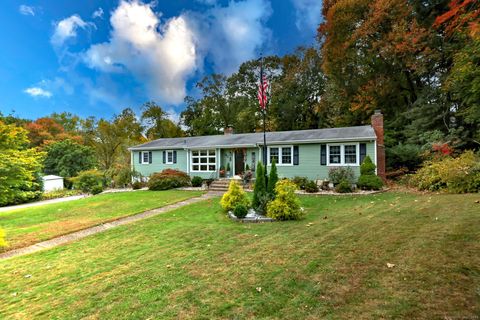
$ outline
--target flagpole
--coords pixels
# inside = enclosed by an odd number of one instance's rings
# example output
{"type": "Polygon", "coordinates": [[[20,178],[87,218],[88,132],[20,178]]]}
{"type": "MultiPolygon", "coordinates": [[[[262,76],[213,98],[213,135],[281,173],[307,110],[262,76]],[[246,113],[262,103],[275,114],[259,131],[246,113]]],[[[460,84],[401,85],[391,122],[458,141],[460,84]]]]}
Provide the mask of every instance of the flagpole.
{"type": "Polygon", "coordinates": [[[264,101],[265,94],[264,90],[263,81],[263,57],[261,54],[260,67],[260,84],[263,107],[262,114],[263,112],[263,141],[264,139],[263,148],[263,161],[264,167],[265,183],[267,184],[268,175],[267,172],[267,155],[266,134],[266,101],[264,101]]]}

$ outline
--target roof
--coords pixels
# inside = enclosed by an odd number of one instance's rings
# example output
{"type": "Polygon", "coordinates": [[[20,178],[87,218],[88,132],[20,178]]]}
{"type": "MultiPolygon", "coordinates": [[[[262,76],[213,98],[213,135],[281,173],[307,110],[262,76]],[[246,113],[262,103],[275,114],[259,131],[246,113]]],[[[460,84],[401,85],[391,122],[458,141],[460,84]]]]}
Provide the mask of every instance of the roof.
{"type": "Polygon", "coordinates": [[[43,176],[42,178],[44,181],[51,180],[63,179],[64,178],[59,176],[53,175],[46,175],[48,176],[43,176]]]}
{"type": "MultiPolygon", "coordinates": [[[[129,148],[130,150],[179,149],[204,148],[214,147],[218,148],[239,147],[255,147],[259,145],[263,145],[263,132],[249,133],[222,135],[216,135],[192,137],[168,138],[163,138],[129,148]]],[[[330,142],[343,141],[375,140],[376,136],[372,126],[360,126],[337,128],[286,131],[268,132],[266,134],[267,144],[304,143],[330,142]]]]}

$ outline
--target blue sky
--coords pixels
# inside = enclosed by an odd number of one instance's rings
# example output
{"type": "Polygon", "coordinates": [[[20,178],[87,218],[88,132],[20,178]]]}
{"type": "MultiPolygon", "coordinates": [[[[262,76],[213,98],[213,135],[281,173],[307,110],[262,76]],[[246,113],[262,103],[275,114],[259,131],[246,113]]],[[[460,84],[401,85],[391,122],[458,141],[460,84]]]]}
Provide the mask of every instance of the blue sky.
{"type": "Polygon", "coordinates": [[[160,104],[175,119],[184,107],[183,102],[184,95],[195,95],[194,84],[202,77],[213,72],[229,74],[235,71],[241,62],[257,57],[260,53],[281,55],[292,52],[299,45],[314,44],[315,30],[320,20],[321,1],[309,0],[271,0],[217,1],[213,0],[141,1],[137,0],[121,1],[14,1],[6,0],[0,13],[0,111],[5,115],[14,110],[17,116],[33,119],[56,112],[68,111],[83,116],[110,117],[128,106],[137,111],[144,102],[152,100],[160,104]]]}

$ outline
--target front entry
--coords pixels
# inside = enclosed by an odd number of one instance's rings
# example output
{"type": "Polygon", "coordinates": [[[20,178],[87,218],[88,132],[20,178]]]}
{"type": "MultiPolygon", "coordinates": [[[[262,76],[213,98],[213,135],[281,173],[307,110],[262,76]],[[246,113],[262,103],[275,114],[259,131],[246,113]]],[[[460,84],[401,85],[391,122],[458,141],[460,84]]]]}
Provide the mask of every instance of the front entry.
{"type": "Polygon", "coordinates": [[[234,174],[237,175],[239,175],[243,174],[244,170],[244,165],[245,167],[244,160],[244,151],[240,149],[236,149],[238,150],[235,150],[235,170],[234,174]]]}

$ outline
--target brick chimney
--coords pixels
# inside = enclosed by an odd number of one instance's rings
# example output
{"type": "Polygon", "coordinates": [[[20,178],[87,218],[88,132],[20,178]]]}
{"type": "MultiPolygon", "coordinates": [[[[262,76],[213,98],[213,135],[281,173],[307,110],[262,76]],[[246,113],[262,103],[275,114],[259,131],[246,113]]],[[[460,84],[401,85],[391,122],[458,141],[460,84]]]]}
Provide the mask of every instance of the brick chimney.
{"type": "Polygon", "coordinates": [[[371,124],[375,132],[377,139],[377,148],[376,152],[377,156],[377,175],[381,177],[385,182],[386,178],[385,170],[386,166],[385,148],[384,141],[384,129],[383,122],[384,124],[384,119],[383,115],[380,110],[375,110],[375,111],[371,118],[371,124]]]}
{"type": "Polygon", "coordinates": [[[231,126],[226,126],[228,127],[224,128],[224,135],[230,135],[234,133],[233,127],[231,126]]]}

